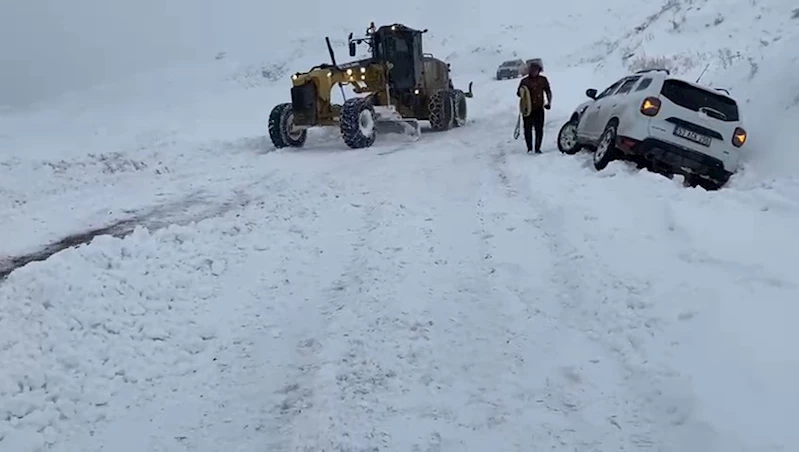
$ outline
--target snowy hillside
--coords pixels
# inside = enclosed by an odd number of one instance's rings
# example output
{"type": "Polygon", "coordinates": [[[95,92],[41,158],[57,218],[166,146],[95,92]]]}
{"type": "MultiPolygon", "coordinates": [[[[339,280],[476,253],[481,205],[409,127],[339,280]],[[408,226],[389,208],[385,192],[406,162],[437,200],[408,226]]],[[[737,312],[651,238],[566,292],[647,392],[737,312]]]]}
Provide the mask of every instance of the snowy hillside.
{"type": "MultiPolygon", "coordinates": [[[[799,253],[799,162],[793,141],[799,93],[799,13],[789,1],[670,0],[664,3],[594,2],[403,2],[374,15],[356,12],[334,22],[328,14],[310,15],[299,30],[260,3],[240,0],[221,8],[204,1],[192,5],[196,20],[181,21],[174,42],[163,39],[158,57],[127,77],[30,105],[0,108],[0,382],[0,452],[72,451],[531,451],[770,451],[799,449],[793,413],[799,401],[795,319],[799,313],[799,278],[789,259],[799,253]],[[388,135],[368,150],[350,151],[332,130],[314,130],[305,149],[275,151],[266,135],[266,119],[273,105],[288,100],[288,74],[328,60],[323,37],[330,35],[342,60],[347,32],[361,33],[370,20],[428,28],[427,49],[451,63],[459,86],[475,81],[468,126],[441,134],[426,133],[418,143],[388,135]],[[555,134],[589,87],[601,89],[627,71],[655,61],[694,79],[708,66],[703,82],[728,89],[741,100],[751,137],[744,169],[723,190],[707,193],[617,161],[598,174],[586,155],[562,156],[555,147],[555,134]],[[497,63],[515,57],[543,57],[556,99],[547,119],[544,156],[524,156],[522,142],[510,139],[516,108],[515,81],[492,81],[497,63]]],[[[149,34],[168,33],[172,16],[191,10],[187,2],[176,2],[157,15],[152,1],[126,8],[127,20],[142,24],[155,13],[149,34]]],[[[142,56],[157,51],[159,40],[137,42],[138,26],[108,36],[107,46],[142,56]]],[[[89,1],[58,11],[76,21],[89,1]]],[[[81,79],[77,66],[64,68],[64,79],[81,79]]]]}

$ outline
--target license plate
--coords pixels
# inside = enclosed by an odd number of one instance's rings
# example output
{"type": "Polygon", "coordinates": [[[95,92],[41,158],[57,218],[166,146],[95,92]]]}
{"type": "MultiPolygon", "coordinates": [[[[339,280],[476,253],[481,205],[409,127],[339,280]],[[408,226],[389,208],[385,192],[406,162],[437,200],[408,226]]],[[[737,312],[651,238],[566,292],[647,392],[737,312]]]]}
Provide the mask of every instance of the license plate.
{"type": "Polygon", "coordinates": [[[708,136],[677,126],[674,131],[674,135],[678,136],[708,147],[712,144],[712,138],[708,136]]]}

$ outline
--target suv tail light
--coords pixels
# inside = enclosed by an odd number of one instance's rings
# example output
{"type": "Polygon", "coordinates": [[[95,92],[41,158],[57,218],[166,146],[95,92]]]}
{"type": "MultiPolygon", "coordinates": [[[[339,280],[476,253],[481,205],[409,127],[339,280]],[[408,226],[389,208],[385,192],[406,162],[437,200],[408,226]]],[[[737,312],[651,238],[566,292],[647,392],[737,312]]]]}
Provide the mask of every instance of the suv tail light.
{"type": "Polygon", "coordinates": [[[732,144],[736,147],[740,147],[744,145],[747,139],[747,133],[744,129],[740,127],[736,127],[736,128],[732,137],[732,144]]]}
{"type": "Polygon", "coordinates": [[[653,117],[657,115],[661,107],[661,101],[656,97],[646,97],[640,106],[640,111],[643,115],[653,117]]]}

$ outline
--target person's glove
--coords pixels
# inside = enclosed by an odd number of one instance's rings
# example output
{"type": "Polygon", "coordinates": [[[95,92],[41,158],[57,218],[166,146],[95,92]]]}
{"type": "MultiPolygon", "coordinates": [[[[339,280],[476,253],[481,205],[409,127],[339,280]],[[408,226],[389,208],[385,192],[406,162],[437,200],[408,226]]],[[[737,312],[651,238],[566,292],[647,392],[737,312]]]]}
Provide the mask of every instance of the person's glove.
{"type": "Polygon", "coordinates": [[[544,108],[548,110],[551,109],[551,104],[547,103],[548,104],[545,104],[544,108]]]}

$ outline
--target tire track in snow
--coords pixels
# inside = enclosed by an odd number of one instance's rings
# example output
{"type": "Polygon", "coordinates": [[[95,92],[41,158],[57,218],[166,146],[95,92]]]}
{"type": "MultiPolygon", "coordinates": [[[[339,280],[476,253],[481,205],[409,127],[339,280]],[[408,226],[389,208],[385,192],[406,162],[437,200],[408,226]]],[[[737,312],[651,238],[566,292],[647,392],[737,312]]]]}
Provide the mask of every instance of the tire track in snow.
{"type": "Polygon", "coordinates": [[[381,433],[375,429],[375,420],[380,419],[388,408],[380,404],[380,393],[391,390],[396,378],[395,363],[386,358],[394,347],[390,339],[399,336],[413,334],[412,327],[391,316],[393,300],[392,284],[386,281],[392,273],[386,270],[381,254],[393,252],[374,237],[385,221],[384,212],[397,206],[377,200],[369,193],[349,184],[341,184],[329,175],[324,178],[341,209],[339,221],[326,215],[321,220],[337,232],[335,239],[343,239],[333,248],[334,255],[329,257],[325,284],[312,283],[308,290],[309,297],[304,301],[313,307],[303,309],[308,316],[303,316],[305,337],[297,346],[297,372],[288,376],[285,389],[287,406],[281,407],[283,417],[281,432],[285,449],[309,451],[328,450],[334,451],[367,450],[366,445],[376,443],[385,444],[381,433]]]}
{"type": "Polygon", "coordinates": [[[152,232],[174,225],[183,226],[223,215],[235,209],[243,208],[258,200],[249,195],[254,184],[246,184],[231,190],[224,196],[218,196],[213,199],[206,191],[198,191],[175,200],[147,208],[125,211],[126,217],[101,226],[74,233],[44,245],[37,250],[21,255],[5,257],[0,257],[0,283],[4,280],[15,270],[31,263],[43,261],[64,250],[88,244],[98,236],[111,236],[117,238],[123,238],[133,233],[136,228],[144,227],[152,232]]]}
{"type": "Polygon", "coordinates": [[[214,390],[205,394],[203,403],[198,403],[201,414],[191,413],[187,448],[198,452],[226,450],[321,450],[309,442],[325,424],[330,402],[326,370],[337,357],[328,324],[334,315],[331,308],[341,263],[349,254],[359,236],[348,229],[358,227],[358,219],[333,190],[324,184],[325,177],[323,173],[310,184],[299,184],[295,187],[265,186],[271,197],[256,206],[249,206],[247,214],[257,231],[248,241],[237,244],[241,258],[234,273],[244,273],[250,280],[234,275],[224,283],[226,298],[233,302],[223,307],[234,311],[216,316],[233,330],[226,352],[213,364],[225,366],[226,372],[211,384],[214,390]]]}
{"type": "MultiPolygon", "coordinates": [[[[280,179],[261,188],[271,196],[223,219],[212,220],[196,227],[205,233],[197,235],[197,255],[216,262],[201,287],[186,288],[184,296],[206,297],[191,304],[206,312],[201,318],[215,326],[214,349],[203,352],[200,368],[195,374],[154,383],[146,392],[159,395],[149,400],[140,400],[140,389],[128,388],[123,397],[133,399],[109,428],[95,424],[93,438],[65,444],[60,450],[119,450],[128,447],[139,450],[191,450],[197,452],[213,452],[224,450],[292,450],[289,428],[296,417],[311,406],[314,372],[320,362],[315,354],[322,339],[318,334],[325,329],[316,284],[325,284],[336,276],[320,273],[319,269],[334,268],[343,253],[349,250],[348,238],[326,222],[341,220],[346,228],[346,219],[326,187],[285,187],[280,179]],[[135,427],[147,432],[133,440],[118,431],[135,427]]],[[[183,234],[194,239],[194,232],[176,232],[178,241],[183,234]]],[[[192,325],[184,325],[187,335],[194,329],[192,325]]],[[[167,243],[163,252],[174,252],[167,243]]]]}
{"type": "Polygon", "coordinates": [[[703,425],[691,420],[690,396],[680,386],[679,375],[667,368],[658,365],[655,357],[649,355],[646,346],[647,337],[658,334],[658,322],[647,314],[651,302],[647,298],[649,281],[626,280],[613,272],[611,256],[601,256],[592,242],[590,218],[586,218],[582,246],[577,246],[565,231],[574,226],[568,224],[567,216],[562,207],[536,194],[526,177],[504,170],[509,167],[507,147],[499,146],[492,153],[498,177],[510,196],[517,196],[540,213],[534,223],[546,238],[554,268],[553,283],[562,290],[558,297],[562,309],[557,318],[576,332],[605,348],[623,370],[623,380],[613,383],[622,391],[612,400],[613,412],[608,414],[608,419],[619,431],[616,438],[618,447],[626,446],[641,449],[671,447],[695,447],[697,442],[708,441],[714,434],[703,425]]]}
{"type": "Polygon", "coordinates": [[[560,324],[559,286],[553,288],[548,247],[529,205],[521,196],[509,196],[496,179],[495,167],[480,160],[485,155],[470,140],[480,135],[466,133],[456,136],[463,142],[454,149],[426,150],[426,168],[401,172],[401,162],[417,156],[398,154],[373,167],[368,180],[359,172],[339,175],[334,191],[361,212],[348,218],[354,239],[342,265],[340,282],[319,292],[328,307],[311,316],[308,323],[318,328],[308,354],[302,358],[309,371],[298,376],[294,388],[307,390],[303,410],[283,419],[294,450],[529,450],[570,447],[582,450],[601,449],[621,435],[606,411],[610,397],[598,391],[619,389],[591,378],[618,382],[617,366],[602,355],[604,351],[587,336],[560,324]]]}
{"type": "MultiPolygon", "coordinates": [[[[509,450],[522,443],[528,450],[543,441],[559,442],[556,428],[541,427],[530,437],[521,434],[533,418],[553,412],[534,398],[541,396],[547,376],[561,371],[541,372],[542,362],[550,362],[554,352],[546,339],[529,333],[535,309],[512,291],[502,288],[513,278],[525,279],[524,255],[496,256],[490,230],[503,225],[513,230],[492,205],[502,201],[493,190],[483,202],[483,212],[474,211],[483,188],[485,167],[474,159],[475,152],[458,148],[428,154],[427,167],[410,172],[397,171],[397,160],[416,160],[416,155],[399,156],[373,168],[369,179],[347,174],[340,175],[333,191],[361,212],[350,218],[352,249],[342,263],[340,282],[321,291],[326,307],[308,321],[318,327],[312,349],[303,359],[310,370],[296,379],[296,389],[309,393],[303,410],[285,419],[291,444],[296,450],[460,450],[467,448],[509,450]],[[454,178],[441,178],[455,164],[460,173],[454,178]]],[[[512,219],[518,227],[525,224],[519,218],[512,219]]]]}
{"type": "MultiPolygon", "coordinates": [[[[536,428],[518,426],[490,446],[507,441],[508,436],[516,440],[504,448],[527,450],[551,447],[557,449],[567,447],[577,450],[603,450],[627,445],[607,408],[613,406],[614,398],[603,391],[618,390],[613,386],[620,378],[618,365],[604,358],[604,350],[583,332],[563,323],[561,301],[563,286],[557,279],[551,263],[555,258],[546,233],[540,226],[542,214],[513,186],[512,177],[504,170],[504,155],[482,151],[475,158],[488,161],[482,174],[477,213],[480,225],[491,250],[491,273],[496,290],[493,299],[498,307],[516,306],[517,312],[509,315],[515,336],[508,344],[524,362],[516,371],[525,378],[515,384],[517,391],[509,405],[515,407],[515,416],[535,420],[536,428]],[[526,435],[518,435],[519,430],[532,430],[526,435]],[[513,403],[520,399],[527,403],[513,403]]],[[[480,137],[466,137],[464,146],[490,150],[497,149],[480,137]]]]}
{"type": "MultiPolygon", "coordinates": [[[[365,184],[417,218],[398,223],[406,228],[415,225],[392,256],[402,264],[414,263],[394,278],[383,279],[376,287],[362,284],[359,292],[394,290],[393,296],[383,297],[401,303],[402,311],[385,302],[370,312],[348,298],[350,320],[337,325],[368,324],[368,318],[389,318],[381,331],[356,327],[348,336],[369,338],[365,343],[397,342],[396,359],[384,349],[364,347],[346,356],[367,358],[363,361],[388,363],[396,386],[380,388],[381,398],[361,397],[359,407],[353,408],[350,395],[340,399],[343,406],[320,411],[327,425],[343,425],[354,416],[362,420],[331,441],[334,433],[304,444],[311,449],[330,444],[333,450],[384,450],[462,450],[467,447],[482,450],[524,450],[571,447],[580,450],[605,449],[609,443],[630,446],[607,408],[618,402],[616,394],[601,391],[622,392],[620,369],[588,335],[562,324],[561,286],[552,284],[550,249],[528,201],[516,193],[507,174],[496,171],[500,162],[484,164],[486,140],[477,130],[452,135],[453,149],[425,149],[428,167],[410,174],[397,170],[394,161],[385,163],[390,168],[375,185],[365,184]],[[419,334],[410,342],[399,325],[408,325],[419,334]],[[456,171],[454,179],[441,176],[456,171]],[[423,199],[414,196],[421,191],[427,195],[423,199]],[[437,200],[434,194],[447,194],[437,200]]],[[[392,243],[385,215],[381,215],[381,228],[366,227],[360,236],[376,236],[364,243],[392,243]]],[[[367,257],[361,255],[353,261],[382,262],[380,252],[367,257]]],[[[303,423],[308,426],[318,425],[317,417],[303,423]]]]}
{"type": "Polygon", "coordinates": [[[396,230],[390,237],[402,244],[400,262],[406,262],[400,282],[386,282],[397,291],[396,301],[402,309],[385,304],[378,308],[401,325],[409,325],[414,334],[407,338],[406,327],[382,332],[396,342],[397,361],[385,354],[375,359],[393,361],[400,391],[385,391],[383,398],[375,403],[393,406],[381,416],[365,419],[378,427],[381,439],[358,444],[393,450],[463,450],[467,448],[509,450],[516,443],[533,444],[537,442],[521,437],[518,414],[535,406],[527,381],[538,364],[529,354],[535,350],[526,331],[530,325],[523,305],[502,290],[492,276],[495,271],[491,262],[495,257],[488,229],[496,225],[493,215],[475,209],[498,199],[480,200],[483,166],[474,160],[474,149],[457,145],[453,150],[427,150],[429,167],[411,174],[400,173],[397,181],[386,181],[387,186],[400,188],[387,196],[411,210],[404,220],[394,225],[408,230],[403,233],[396,230]],[[454,178],[441,176],[454,170],[458,172],[454,178]],[[419,189],[429,196],[418,198],[419,189]],[[404,187],[414,187],[416,191],[406,191],[404,187]]]}

